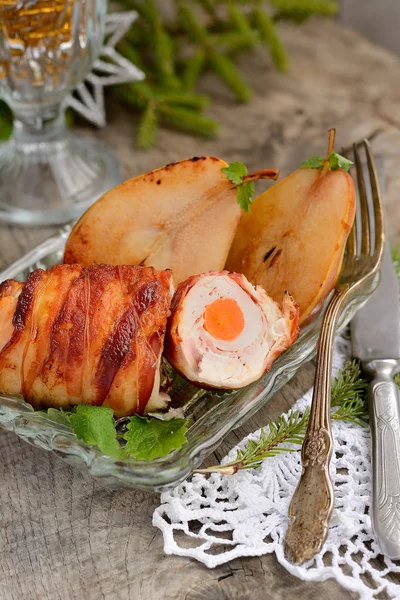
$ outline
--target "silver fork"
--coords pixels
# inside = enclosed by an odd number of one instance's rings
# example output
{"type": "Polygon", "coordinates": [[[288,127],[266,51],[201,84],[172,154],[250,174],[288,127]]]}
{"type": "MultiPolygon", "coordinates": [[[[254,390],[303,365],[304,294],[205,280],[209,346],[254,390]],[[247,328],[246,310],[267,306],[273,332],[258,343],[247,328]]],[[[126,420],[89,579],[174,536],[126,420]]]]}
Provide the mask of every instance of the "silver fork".
{"type": "Polygon", "coordinates": [[[285,540],[285,554],[292,563],[300,564],[312,558],[321,548],[327,537],[329,520],[333,510],[334,494],[329,469],[333,443],[330,424],[330,399],[333,343],[339,316],[358,288],[371,280],[380,268],[384,247],[384,234],[383,211],[376,168],[369,143],[366,139],[363,144],[366,153],[369,175],[369,183],[373,204],[373,212],[369,207],[366,184],[361,163],[359,151],[355,145],[353,147],[357,184],[359,195],[359,207],[356,211],[356,219],[348,238],[344,260],[338,281],[323,318],[319,340],[312,402],[309,423],[302,447],[301,456],[303,471],[289,507],[290,521],[285,540]],[[357,228],[361,229],[361,241],[357,241],[357,228]]]}

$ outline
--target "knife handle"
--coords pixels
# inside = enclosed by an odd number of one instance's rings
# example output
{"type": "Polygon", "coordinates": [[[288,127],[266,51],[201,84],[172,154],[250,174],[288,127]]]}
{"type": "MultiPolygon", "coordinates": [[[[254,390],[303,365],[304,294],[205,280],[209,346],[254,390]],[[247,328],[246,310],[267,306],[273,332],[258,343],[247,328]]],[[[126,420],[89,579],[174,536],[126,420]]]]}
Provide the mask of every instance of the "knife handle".
{"type": "Polygon", "coordinates": [[[393,559],[400,559],[400,399],[399,388],[393,379],[394,373],[400,369],[398,361],[390,359],[381,359],[369,362],[364,366],[374,377],[369,386],[369,400],[372,440],[372,466],[373,470],[372,519],[375,535],[383,554],[393,559]]]}

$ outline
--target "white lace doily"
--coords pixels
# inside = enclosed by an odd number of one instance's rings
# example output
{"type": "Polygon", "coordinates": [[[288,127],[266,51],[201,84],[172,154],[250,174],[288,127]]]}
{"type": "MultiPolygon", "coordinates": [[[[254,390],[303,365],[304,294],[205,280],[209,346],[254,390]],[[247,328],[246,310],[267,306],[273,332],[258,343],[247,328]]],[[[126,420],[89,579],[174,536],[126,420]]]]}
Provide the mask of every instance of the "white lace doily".
{"type": "MultiPolygon", "coordinates": [[[[211,568],[236,558],[274,553],[280,563],[292,574],[303,580],[318,581],[334,578],[345,588],[360,595],[361,600],[373,599],[384,591],[391,598],[400,598],[400,586],[393,581],[391,574],[400,572],[400,565],[381,555],[373,536],[369,514],[371,490],[370,430],[348,422],[333,421],[334,453],[331,465],[331,472],[335,488],[335,508],[330,524],[328,539],[321,552],[312,561],[297,567],[286,560],[283,551],[283,542],[288,523],[287,514],[289,504],[301,472],[299,451],[266,459],[259,469],[240,471],[233,476],[216,474],[210,476],[196,475],[173,490],[161,495],[161,505],[154,511],[153,524],[162,530],[164,538],[164,549],[166,553],[194,558],[211,568]]],[[[349,342],[342,338],[336,340],[333,374],[339,369],[350,356],[349,342]]],[[[238,447],[245,447],[248,439],[258,440],[259,435],[257,431],[246,438],[230,452],[223,462],[233,461],[238,447]]],[[[295,404],[295,409],[304,410],[311,400],[311,390],[295,404]]]]}

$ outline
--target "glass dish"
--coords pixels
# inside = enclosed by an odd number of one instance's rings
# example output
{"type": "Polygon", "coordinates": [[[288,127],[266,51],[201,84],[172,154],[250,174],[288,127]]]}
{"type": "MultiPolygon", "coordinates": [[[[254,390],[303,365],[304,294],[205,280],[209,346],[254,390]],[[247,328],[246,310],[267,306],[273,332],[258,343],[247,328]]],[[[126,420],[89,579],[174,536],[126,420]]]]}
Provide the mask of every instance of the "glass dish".
{"type": "MultiPolygon", "coordinates": [[[[204,458],[214,450],[228,433],[241,425],[270,400],[275,393],[292,378],[299,367],[315,355],[321,320],[321,316],[303,330],[297,342],[275,361],[270,371],[258,381],[241,390],[233,392],[204,391],[187,384],[180,387],[173,401],[183,403],[185,415],[191,422],[187,434],[187,443],[178,451],[174,451],[165,457],[149,461],[130,459],[118,460],[104,455],[97,449],[80,442],[68,427],[51,421],[37,413],[19,397],[0,395],[0,427],[15,433],[21,438],[38,447],[54,452],[73,466],[87,469],[93,476],[102,478],[115,487],[132,487],[160,491],[174,486],[189,476],[191,472],[201,464],[204,458]]],[[[29,272],[37,268],[47,268],[61,262],[65,243],[70,231],[70,227],[65,227],[55,236],[45,241],[0,273],[0,282],[11,277],[25,282],[29,272]]],[[[347,306],[340,319],[340,328],[344,327],[377,286],[377,280],[373,280],[357,294],[347,306]]]]}

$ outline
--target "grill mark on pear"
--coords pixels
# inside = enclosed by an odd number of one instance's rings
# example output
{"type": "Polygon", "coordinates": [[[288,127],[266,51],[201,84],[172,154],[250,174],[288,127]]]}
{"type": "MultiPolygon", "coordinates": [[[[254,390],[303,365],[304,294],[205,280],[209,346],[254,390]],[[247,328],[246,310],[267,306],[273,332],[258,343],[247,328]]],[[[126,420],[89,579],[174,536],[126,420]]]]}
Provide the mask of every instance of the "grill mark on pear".
{"type": "Polygon", "coordinates": [[[272,267],[277,261],[281,255],[282,253],[282,249],[279,249],[274,255],[271,260],[269,264],[269,267],[272,267]]]}
{"type": "Polygon", "coordinates": [[[267,252],[264,257],[263,262],[266,262],[271,255],[275,252],[276,248],[276,247],[277,246],[273,247],[268,251],[267,252]]]}

